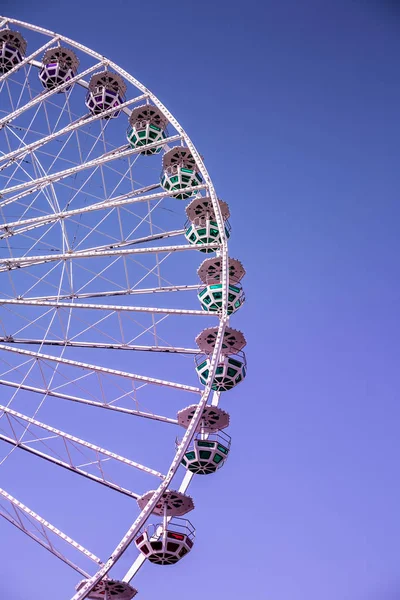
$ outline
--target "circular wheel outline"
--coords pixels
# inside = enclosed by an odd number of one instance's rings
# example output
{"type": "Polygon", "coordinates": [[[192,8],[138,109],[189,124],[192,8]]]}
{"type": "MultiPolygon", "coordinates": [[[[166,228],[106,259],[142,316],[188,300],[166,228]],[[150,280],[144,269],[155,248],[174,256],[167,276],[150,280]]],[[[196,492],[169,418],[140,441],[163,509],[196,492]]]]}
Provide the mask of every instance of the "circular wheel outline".
{"type": "MultiPolygon", "coordinates": [[[[185,433],[172,461],[167,474],[145,507],[123,537],[112,553],[110,557],[91,579],[73,596],[70,600],[84,600],[100,580],[108,573],[131,543],[152,512],[162,495],[168,488],[176,473],[183,457],[195,434],[201,419],[203,410],[211,394],[213,394],[212,404],[218,406],[219,394],[213,393],[211,387],[222,346],[223,335],[230,318],[227,313],[228,253],[228,247],[224,224],[218,199],[210,176],[198,151],[184,129],[165,106],[150,90],[117,64],[85,46],[67,37],[44,28],[11,18],[0,16],[0,27],[12,25],[19,26],[52,38],[57,37],[60,42],[64,42],[98,60],[112,69],[149,97],[149,98],[160,110],[181,136],[195,159],[199,171],[202,176],[212,202],[218,227],[221,233],[221,241],[218,248],[222,261],[222,308],[215,347],[211,357],[208,381],[202,393],[193,418],[185,433]]],[[[185,491],[188,487],[192,478],[190,473],[184,477],[180,490],[185,491]]],[[[131,579],[128,573],[122,580],[127,581],[131,579]]]]}

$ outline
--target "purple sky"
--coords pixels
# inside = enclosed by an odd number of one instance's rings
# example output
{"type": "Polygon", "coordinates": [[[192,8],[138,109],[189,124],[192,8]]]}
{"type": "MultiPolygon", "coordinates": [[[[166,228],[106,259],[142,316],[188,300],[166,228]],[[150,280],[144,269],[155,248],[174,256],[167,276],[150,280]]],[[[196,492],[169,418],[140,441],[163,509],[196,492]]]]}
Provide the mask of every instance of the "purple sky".
{"type": "MultiPolygon", "coordinates": [[[[243,283],[248,301],[231,323],[247,335],[248,381],[230,393],[223,405],[231,414],[232,455],[218,475],[196,479],[191,489],[197,508],[190,516],[198,531],[196,548],[178,567],[169,569],[147,565],[137,579],[142,598],[243,600],[400,600],[400,487],[398,483],[400,410],[399,403],[399,216],[400,11],[397,2],[291,0],[234,2],[223,0],[196,2],[105,2],[34,3],[0,1],[1,13],[57,30],[111,58],[153,90],[182,123],[202,153],[220,196],[231,205],[231,256],[240,258],[248,271],[243,283]]],[[[77,577],[2,522],[0,554],[6,600],[66,600],[77,577]]],[[[43,490],[43,506],[51,504],[51,488],[43,490]]],[[[69,512],[68,492],[61,510],[69,512]]],[[[114,518],[112,503],[106,520],[114,518]]]]}

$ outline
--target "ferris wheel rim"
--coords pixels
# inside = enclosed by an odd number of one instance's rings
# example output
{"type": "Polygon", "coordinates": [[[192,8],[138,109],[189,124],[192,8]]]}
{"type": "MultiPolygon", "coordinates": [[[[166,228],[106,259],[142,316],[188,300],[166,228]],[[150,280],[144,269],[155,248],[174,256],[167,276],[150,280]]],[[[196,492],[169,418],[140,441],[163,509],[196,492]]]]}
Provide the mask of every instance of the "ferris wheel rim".
{"type": "MultiPolygon", "coordinates": [[[[219,245],[219,252],[222,262],[221,276],[222,290],[222,307],[215,346],[210,361],[210,372],[207,384],[202,392],[193,418],[174,456],[167,474],[146,506],[139,515],[115,549],[108,560],[86,584],[75,594],[71,600],[83,600],[97,584],[109,571],[119,559],[149,516],[162,495],[167,490],[194,435],[202,417],[202,412],[212,392],[211,383],[215,373],[218,358],[221,351],[224,332],[229,320],[227,305],[228,274],[228,253],[227,238],[219,202],[210,176],[199,153],[187,133],[175,118],[159,99],[146,87],[129,73],[107,58],[85,46],[67,37],[35,25],[16,19],[0,16],[0,27],[10,24],[22,27],[64,42],[98,60],[105,66],[110,67],[141,91],[158,107],[180,135],[196,160],[196,164],[204,180],[204,187],[208,188],[214,211],[216,220],[221,233],[221,241],[219,245]]],[[[187,472],[181,488],[186,490],[190,483],[192,475],[187,472]]],[[[219,399],[219,393],[214,393],[212,403],[217,407],[219,399]]],[[[129,570],[123,581],[129,581],[129,570]]]]}

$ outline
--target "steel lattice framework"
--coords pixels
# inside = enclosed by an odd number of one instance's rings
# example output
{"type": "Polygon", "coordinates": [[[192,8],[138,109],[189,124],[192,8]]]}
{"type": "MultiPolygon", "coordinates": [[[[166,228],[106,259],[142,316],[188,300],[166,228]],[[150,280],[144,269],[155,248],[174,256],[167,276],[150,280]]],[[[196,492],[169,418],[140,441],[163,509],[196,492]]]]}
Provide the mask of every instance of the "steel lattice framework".
{"type": "MultiPolygon", "coordinates": [[[[199,425],[207,402],[218,407],[219,393],[212,392],[212,384],[221,352],[225,329],[228,323],[228,237],[216,192],[203,160],[184,129],[158,98],[130,74],[100,54],[64,36],[17,20],[0,16],[0,28],[20,29],[32,36],[27,54],[17,66],[0,75],[0,217],[1,310],[0,353],[3,362],[0,383],[11,396],[0,405],[0,439],[8,450],[0,464],[18,449],[135,499],[141,495],[105,473],[114,464],[144,472],[160,482],[152,496],[105,562],[4,490],[0,490],[0,515],[88,579],[71,600],[82,600],[108,574],[137,535],[174,478],[199,425]],[[202,284],[172,280],[183,263],[182,273],[191,272],[195,247],[184,239],[183,204],[160,187],[158,172],[141,164],[148,158],[141,156],[142,148],[133,148],[111,128],[143,102],[156,106],[168,122],[169,130],[162,144],[165,151],[178,144],[189,148],[203,182],[185,191],[210,198],[221,240],[204,244],[203,251],[217,254],[221,261],[222,309],[215,315],[191,306],[180,308],[180,300],[192,297],[202,284]],[[196,398],[197,407],[165,474],[44,422],[38,416],[46,403],[62,400],[76,404],[177,426],[177,419],[143,408],[140,395],[150,389],[177,392],[196,398]],[[218,328],[206,386],[199,387],[102,364],[98,353],[105,350],[119,356],[174,356],[182,358],[199,353],[198,348],[165,340],[172,331],[162,328],[174,318],[174,331],[182,330],[179,319],[197,321],[199,332],[206,316],[218,328]],[[122,77],[130,89],[119,108],[121,115],[114,120],[115,107],[93,115],[75,100],[76,91],[86,92],[92,73],[108,69],[122,77]],[[81,59],[81,69],[72,79],[51,90],[42,89],[37,76],[44,51],[61,44],[73,49],[81,59]],[[82,567],[57,545],[68,547],[95,565],[95,573],[82,567]],[[174,227],[167,229],[160,225],[160,213],[174,227]],[[26,415],[21,409],[27,397],[32,403],[26,415]],[[144,298],[140,305],[132,304],[136,297],[144,298]],[[167,298],[158,307],[157,298],[167,298]]],[[[129,583],[146,559],[141,553],[122,580],[129,583]]],[[[193,475],[187,471],[178,488],[186,493],[193,475]]],[[[146,147],[156,150],[159,140],[146,147]]]]}

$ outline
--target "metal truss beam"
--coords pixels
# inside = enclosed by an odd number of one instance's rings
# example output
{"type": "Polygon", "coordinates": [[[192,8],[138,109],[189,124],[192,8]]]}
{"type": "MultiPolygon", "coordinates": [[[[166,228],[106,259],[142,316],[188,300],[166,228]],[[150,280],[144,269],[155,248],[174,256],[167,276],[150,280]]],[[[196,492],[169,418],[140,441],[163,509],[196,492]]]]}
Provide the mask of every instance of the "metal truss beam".
{"type": "Polygon", "coordinates": [[[70,347],[104,349],[125,350],[136,351],[159,352],[171,354],[177,354],[194,355],[199,353],[199,350],[194,348],[189,348],[166,346],[149,346],[118,343],[74,341],[64,340],[42,339],[20,338],[9,337],[0,337],[0,342],[4,342],[27,345],[48,346],[70,347]]]}
{"type": "Polygon", "coordinates": [[[149,242],[172,238],[180,236],[184,234],[185,230],[179,229],[181,230],[166,231],[139,238],[130,239],[123,241],[117,241],[99,246],[83,249],[82,250],[78,249],[75,250],[76,256],[83,252],[93,250],[97,252],[103,250],[123,248],[130,246],[149,243],[149,242]]]}
{"type": "Polygon", "coordinates": [[[14,299],[0,298],[0,305],[8,305],[48,307],[71,309],[79,309],[102,310],[117,312],[135,312],[153,314],[160,314],[202,316],[210,316],[210,314],[203,310],[185,309],[160,308],[144,307],[139,307],[127,305],[118,305],[96,304],[74,302],[70,303],[57,301],[51,301],[27,299],[14,299]]]}
{"type": "MultiPolygon", "coordinates": [[[[63,135],[68,134],[76,130],[85,125],[89,125],[94,122],[102,119],[115,111],[115,107],[114,107],[96,115],[91,116],[91,113],[86,113],[72,123],[57,131],[25,146],[8,153],[0,156],[0,164],[6,162],[7,164],[0,168],[1,171],[12,162],[22,159],[28,154],[40,148],[46,144],[63,135]]],[[[142,94],[127,101],[120,105],[119,109],[125,108],[131,105],[146,99],[149,96],[146,94],[142,94]]],[[[16,66],[16,70],[20,68],[20,64],[16,66]]],[[[47,44],[42,48],[44,49],[50,44],[47,44]]],[[[0,82],[5,75],[0,78],[0,82]]]]}
{"type": "Polygon", "coordinates": [[[4,117],[0,121],[0,129],[9,124],[19,116],[39,103],[49,98],[56,93],[63,91],[67,87],[85,77],[97,69],[101,68],[104,64],[104,59],[99,62],[57,87],[52,90],[42,92],[28,103],[4,117]]]}
{"type": "Polygon", "coordinates": [[[21,348],[8,346],[0,343],[0,350],[4,350],[10,352],[32,357],[38,359],[74,366],[96,372],[118,376],[151,384],[174,388],[184,391],[200,394],[201,390],[195,387],[168,381],[139,375],[127,372],[73,360],[45,354],[38,352],[27,350],[21,348]]]}
{"type": "Polygon", "coordinates": [[[65,469],[119,492],[132,498],[137,499],[140,495],[135,493],[112,482],[90,473],[78,467],[72,466],[68,463],[50,455],[40,451],[23,442],[20,442],[1,433],[0,434],[0,440],[1,440],[13,446],[43,459],[65,469]]]}
{"type": "Polygon", "coordinates": [[[14,511],[15,517],[3,508],[0,514],[3,517],[38,543],[71,567],[86,577],[87,573],[67,558],[59,551],[55,548],[45,532],[47,530],[81,553],[87,558],[101,566],[104,564],[95,554],[91,552],[29,508],[3,489],[0,488],[0,500],[6,501],[10,504],[14,511]],[[32,522],[37,529],[42,528],[45,537],[40,536],[27,528],[20,516],[25,516],[28,522],[32,522]]]}
{"type": "MultiPolygon", "coordinates": [[[[29,193],[42,189],[48,185],[53,184],[87,169],[94,168],[108,163],[116,159],[123,159],[136,154],[143,152],[143,147],[135,148],[125,145],[108,152],[97,158],[80,164],[74,167],[22,183],[4,189],[0,191],[3,196],[11,193],[25,190],[29,190],[29,193]]],[[[163,145],[172,142],[182,139],[180,135],[175,135],[163,140],[163,145]]],[[[0,206],[5,206],[16,200],[21,196],[17,195],[0,202],[0,206]]],[[[160,146],[160,141],[146,145],[146,149],[149,149],[160,146]]]]}
{"type": "MultiPolygon", "coordinates": [[[[223,286],[222,299],[222,313],[215,346],[211,359],[209,375],[208,380],[199,402],[193,418],[178,448],[165,480],[160,485],[144,509],[120,541],[103,567],[74,594],[71,600],[82,600],[87,597],[99,581],[105,577],[126,550],[150,515],[162,495],[170,484],[197,428],[201,421],[203,409],[207,402],[211,391],[211,384],[214,377],[222,345],[224,331],[229,318],[227,313],[228,297],[228,255],[227,240],[224,230],[223,219],[215,190],[202,158],[186,133],[167,108],[136,79],[127,72],[111,61],[106,61],[109,66],[143,93],[148,92],[150,100],[157,106],[172,125],[183,137],[185,142],[195,159],[196,163],[203,178],[208,187],[218,226],[221,232],[222,242],[220,248],[222,263],[221,281],[223,286]]],[[[104,60],[99,54],[90,49],[62,36],[62,40],[88,54],[97,60],[104,60]]],[[[20,25],[49,36],[54,34],[44,29],[20,21],[12,20],[16,25],[20,25]]]]}
{"type": "Polygon", "coordinates": [[[60,392],[51,389],[28,385],[23,383],[19,383],[6,380],[0,378],[0,385],[37,393],[41,395],[53,397],[87,405],[99,408],[103,408],[109,410],[126,414],[177,425],[179,420],[163,416],[118,406],[111,403],[99,402],[68,394],[60,392]]]}
{"type": "Polygon", "coordinates": [[[0,234],[0,238],[9,237],[16,234],[24,233],[27,231],[62,220],[97,210],[103,210],[121,207],[138,202],[147,202],[154,199],[163,198],[167,196],[167,192],[161,192],[141,197],[137,197],[141,194],[159,188],[159,184],[155,183],[132,191],[126,194],[95,203],[84,207],[67,211],[61,211],[37,217],[33,217],[12,222],[0,224],[0,231],[5,232],[0,234]]]}
{"type": "Polygon", "coordinates": [[[56,557],[76,571],[85,577],[91,577],[88,573],[75,564],[52,546],[38,535],[33,532],[29,530],[24,526],[15,518],[11,515],[7,513],[0,503],[0,517],[2,517],[26,535],[50,552],[56,557]]]}
{"type": "MultiPolygon", "coordinates": [[[[125,457],[82,439],[62,431],[12,409],[6,406],[0,405],[0,411],[12,416],[25,422],[38,427],[74,444],[76,444],[102,455],[106,457],[120,462],[157,477],[163,479],[164,475],[156,470],[152,469],[125,457]]],[[[15,440],[16,444],[19,445],[19,441],[15,440]]]]}
{"type": "MultiPolygon", "coordinates": [[[[58,254],[48,255],[26,256],[11,258],[0,259],[0,272],[8,271],[13,269],[63,260],[106,257],[123,256],[128,256],[134,254],[169,253],[189,250],[192,251],[199,251],[199,247],[195,245],[186,244],[188,245],[163,246],[159,247],[150,247],[133,249],[109,250],[103,250],[97,251],[93,250],[76,252],[72,251],[58,254]]],[[[209,244],[201,244],[202,249],[218,250],[219,245],[215,243],[209,244]]]]}
{"type": "Polygon", "coordinates": [[[24,299],[28,300],[57,300],[78,299],[99,298],[121,296],[126,296],[153,293],[162,293],[186,291],[190,291],[197,290],[204,286],[203,282],[198,284],[188,285],[167,286],[151,288],[143,288],[120,290],[115,290],[96,292],[79,293],[66,295],[60,295],[41,297],[30,297],[24,299]]]}

